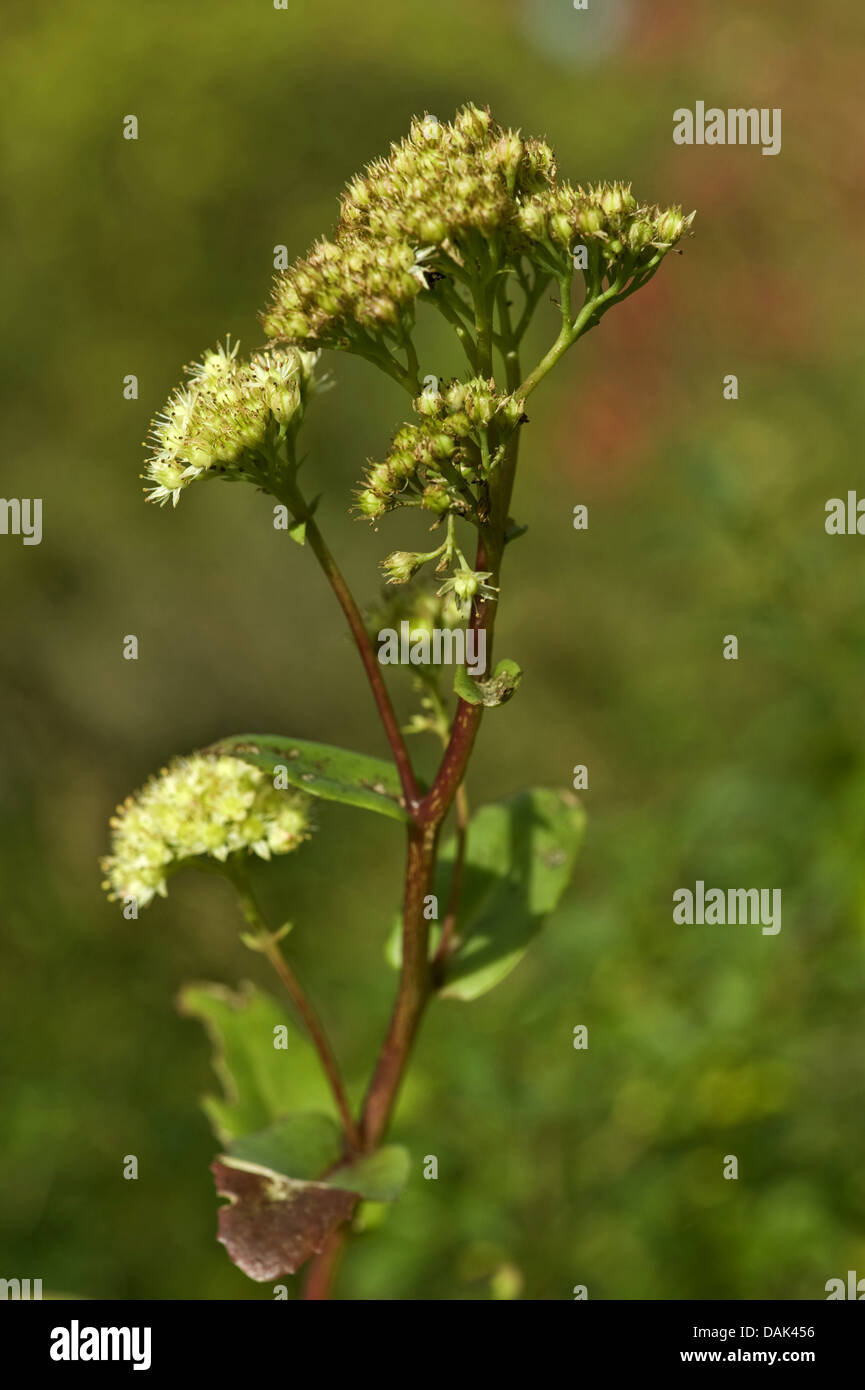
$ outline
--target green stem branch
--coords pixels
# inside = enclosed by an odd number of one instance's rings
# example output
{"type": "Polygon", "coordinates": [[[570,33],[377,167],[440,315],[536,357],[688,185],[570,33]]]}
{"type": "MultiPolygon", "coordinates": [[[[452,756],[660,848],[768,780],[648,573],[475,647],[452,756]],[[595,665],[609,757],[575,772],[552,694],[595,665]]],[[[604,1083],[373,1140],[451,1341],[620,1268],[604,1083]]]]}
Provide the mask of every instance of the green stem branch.
{"type": "Polygon", "coordinates": [[[236,860],[227,872],[235,888],[244,918],[252,930],[255,949],[261,951],[283,984],[300,1016],[318,1055],[339,1112],[348,1149],[356,1153],[361,1147],[360,1134],[352,1113],[336,1059],[324,1029],[298,978],[280,951],[276,937],[269,929],[252,890],[246,865],[242,860],[236,860]]]}
{"type": "Polygon", "coordinates": [[[323,571],[345,615],[361,659],[397,767],[408,814],[413,815],[419,802],[420,795],[411,761],[389,693],[385,684],[373,645],[356,602],[317,524],[310,514],[308,505],[294,482],[285,480],[283,500],[297,520],[306,520],[306,540],[323,571]]]}

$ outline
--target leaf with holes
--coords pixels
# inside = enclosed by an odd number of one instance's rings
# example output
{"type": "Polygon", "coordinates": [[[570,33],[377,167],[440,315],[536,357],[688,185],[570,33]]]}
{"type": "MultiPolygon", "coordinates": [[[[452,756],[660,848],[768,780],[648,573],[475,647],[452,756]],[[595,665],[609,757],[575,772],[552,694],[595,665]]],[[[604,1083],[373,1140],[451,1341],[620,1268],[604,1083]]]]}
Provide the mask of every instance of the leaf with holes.
{"type": "Polygon", "coordinates": [[[274,775],[279,771],[285,783],[306,792],[311,796],[367,809],[403,822],[408,820],[397,770],[393,763],[329,745],[272,735],[242,735],[223,739],[203,750],[205,755],[238,757],[274,775]]]}

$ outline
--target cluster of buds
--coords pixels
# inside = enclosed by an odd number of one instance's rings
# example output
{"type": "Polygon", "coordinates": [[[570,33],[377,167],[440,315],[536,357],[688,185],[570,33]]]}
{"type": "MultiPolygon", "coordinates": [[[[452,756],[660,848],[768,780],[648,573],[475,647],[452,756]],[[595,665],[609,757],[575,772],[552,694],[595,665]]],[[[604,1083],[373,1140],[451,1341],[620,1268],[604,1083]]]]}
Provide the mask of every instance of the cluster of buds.
{"type": "Polygon", "coordinates": [[[665,253],[681,239],[693,222],[694,212],[686,217],[678,207],[666,209],[638,204],[629,184],[615,183],[575,187],[562,183],[527,200],[520,208],[519,225],[525,240],[525,253],[531,258],[544,260],[554,268],[568,259],[576,242],[592,250],[605,273],[626,262],[630,273],[636,273],[659,253],[665,253]]]}
{"type": "Polygon", "coordinates": [[[103,885],[111,899],[135,899],[139,906],[146,906],[156,895],[167,896],[167,874],[187,861],[205,855],[224,863],[230,855],[244,850],[265,859],[294,850],[310,835],[309,798],[297,791],[277,790],[263,770],[234,757],[197,755],[176,759],[134,796],[128,797],[112,819],[112,852],[100,862],[106,877],[103,885]]]}
{"type": "Polygon", "coordinates": [[[323,239],[317,242],[308,256],[278,281],[274,301],[263,317],[264,329],[272,339],[316,346],[349,347],[360,330],[373,337],[389,332],[400,338],[410,327],[410,315],[416,297],[427,285],[423,256],[403,239],[371,245],[368,240],[339,230],[334,240],[323,239]]]}
{"type": "Polygon", "coordinates": [[[350,183],[341,203],[341,225],[378,240],[404,237],[415,244],[439,247],[466,257],[472,254],[472,233],[478,233],[487,240],[512,226],[520,200],[551,185],[556,173],[553,152],[543,141],[523,139],[517,132],[500,128],[487,111],[470,105],[461,109],[451,124],[444,125],[430,117],[413,120],[408,138],[393,147],[389,158],[377,161],[350,183]]]}
{"type": "Polygon", "coordinates": [[[455,381],[443,390],[425,390],[413,405],[422,422],[404,424],[395,435],[385,461],[370,464],[356,502],[360,514],[374,520],[400,505],[420,506],[439,516],[449,511],[476,520],[483,499],[475,489],[482,490],[501,458],[507,439],[525,418],[522,401],[515,396],[498,394],[493,381],[477,377],[465,382],[455,381]]]}
{"type": "Polygon", "coordinates": [[[413,120],[408,137],[351,182],[342,198],[340,219],[332,240],[317,243],[309,256],[278,277],[270,306],[262,320],[271,338],[314,345],[349,346],[358,325],[367,330],[406,329],[415,298],[440,274],[477,260],[479,245],[499,237],[503,249],[517,226],[521,201],[554,186],[555,164],[549,145],[500,128],[487,111],[470,105],[460,110],[452,123],[442,124],[432,117],[413,120]]]}
{"type": "Polygon", "coordinates": [[[547,144],[498,127],[487,110],[468,105],[447,125],[430,116],[412,121],[409,136],[350,183],[341,201],[340,219],[332,239],[317,243],[309,256],[278,277],[270,306],[262,319],[273,340],[351,348],[360,332],[391,335],[400,342],[411,330],[415,300],[441,276],[490,275],[507,268],[518,270],[524,257],[549,274],[566,268],[575,241],[596,249],[596,263],[605,270],[625,260],[633,273],[678,242],[693,221],[679,210],[639,205],[628,186],[618,183],[576,188],[558,180],[553,152],[547,144]]]}
{"type": "Polygon", "coordinates": [[[313,371],[317,355],[291,347],[254,354],[248,362],[238,358],[238,345],[227,343],[207,352],[201,361],[186,369],[189,382],[175,391],[161,414],[152,422],[150,440],[153,452],[146,466],[145,479],[152,484],[147,499],[162,504],[171,499],[175,506],[182,490],[199,477],[210,476],[261,481],[262,460],[256,457],[271,433],[294,431],[299,425],[309,393],[314,384],[313,371]]]}

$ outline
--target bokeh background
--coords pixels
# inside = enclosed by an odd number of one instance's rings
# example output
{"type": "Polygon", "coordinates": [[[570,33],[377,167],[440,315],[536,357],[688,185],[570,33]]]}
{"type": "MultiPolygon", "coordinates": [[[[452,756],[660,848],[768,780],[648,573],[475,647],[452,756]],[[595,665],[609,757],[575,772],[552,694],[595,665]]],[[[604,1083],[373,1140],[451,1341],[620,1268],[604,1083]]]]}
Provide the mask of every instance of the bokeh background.
{"type": "MultiPolygon", "coordinates": [[[[860,6],[741,0],[594,0],[579,14],[568,0],[439,0],[436,5],[295,0],[282,12],[265,0],[157,0],[119,7],[109,0],[6,1],[4,71],[3,495],[44,498],[43,544],[2,537],[2,884],[0,1272],[83,1297],[272,1298],[233,1267],[215,1238],[214,1142],[196,1100],[214,1086],[204,1034],[173,1005],[187,979],[269,982],[264,964],[238,944],[234,911],[220,883],[190,873],[135,923],[103,899],[97,865],[113,805],[170,757],[232,732],[269,730],[385,752],[359,664],[311,558],[272,528],[268,502],[248,489],[194,488],[174,513],[142,504],[140,440],[186,363],[228,331],[255,346],[277,243],[296,256],[333,223],[340,186],[426,110],[445,120],[465,100],[489,104],[500,121],[549,138],[572,179],[628,178],[643,197],[698,208],[695,239],[567,358],[533,400],[514,509],[530,530],[509,555],[498,641],[527,673],[517,699],[486,717],[469,785],[475,804],[529,784],[568,785],[574,763],[589,766],[588,835],[573,889],[516,974],[475,1005],[441,1004],[429,1013],[393,1133],[412,1151],[415,1180],[385,1225],[352,1245],[339,1296],[383,1299],[568,1298],[578,1282],[595,1298],[823,1299],[826,1279],[865,1269],[863,1022],[865,891],[865,539],[824,534],[824,502],[861,484],[863,309],[857,286],[863,208],[860,6]],[[674,146],[671,112],[695,103],[783,108],[783,152],[674,146]],[[700,878],[709,885],[782,887],[784,929],[673,927],[671,892],[700,878]],[[722,1181],[723,1155],[739,1156],[739,1181],[722,1181]],[[722,376],[739,375],[740,400],[722,399],[722,376]],[[589,505],[589,531],[572,530],[575,503],[589,505]],[[739,662],[721,659],[725,634],[739,636],[739,662]],[[439,1181],[419,1178],[427,1153],[439,1156],[439,1181]],[[139,1155],[140,1180],[122,1180],[126,1153],[139,1155]],[[122,660],[122,638],[138,635],[140,660],[122,660]],[[589,1026],[588,1052],[571,1047],[577,1023],[589,1026]],[[138,142],[120,136],[128,113],[140,119],[138,142]],[[139,400],[122,398],[125,374],[139,376],[139,400]]],[[[261,879],[267,901],[298,924],[290,942],[359,1097],[388,1015],[395,978],[381,961],[403,856],[398,826],[333,806],[306,850],[261,879]]],[[[336,388],[308,421],[309,470],[326,494],[320,515],[360,598],[376,598],[378,560],[406,536],[393,518],[376,534],[347,515],[351,485],[405,412],[399,391],[361,362],[331,357],[336,388]]],[[[447,343],[430,328],[432,370],[449,366],[447,343]]],[[[534,346],[553,340],[556,310],[544,306],[534,346]]]]}

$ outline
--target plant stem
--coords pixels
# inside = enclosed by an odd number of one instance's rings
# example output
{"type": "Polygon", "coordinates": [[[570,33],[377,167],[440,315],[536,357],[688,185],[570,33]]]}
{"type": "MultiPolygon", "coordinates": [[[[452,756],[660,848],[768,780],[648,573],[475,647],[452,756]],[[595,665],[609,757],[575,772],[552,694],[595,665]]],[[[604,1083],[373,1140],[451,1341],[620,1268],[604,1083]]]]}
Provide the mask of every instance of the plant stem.
{"type": "Polygon", "coordinates": [[[431,973],[428,955],[429,922],[424,914],[425,898],[430,893],[439,825],[409,826],[403,911],[401,976],[396,1001],[388,1030],[364,1102],[360,1131],[366,1149],[375,1149],[387,1127],[414,1039],[431,990],[431,973]]]}
{"type": "Polygon", "coordinates": [[[409,754],[373,646],[357,604],[316,522],[310,515],[307,503],[294,482],[286,482],[284,499],[297,519],[306,519],[306,539],[321,567],[344,613],[362,661],[397,768],[408,813],[414,816],[420,796],[409,754]]]}
{"type": "MultiPolygon", "coordinates": [[[[428,957],[429,924],[423,913],[424,899],[431,889],[439,830],[465,775],[484,707],[459,700],[451,736],[431,790],[417,808],[417,823],[409,828],[409,844],[406,871],[402,939],[402,974],[389,1029],[365,1100],[361,1124],[364,1143],[372,1148],[379,1142],[388,1125],[417,1030],[433,987],[433,969],[428,957]]],[[[496,504],[497,530],[487,538],[479,537],[476,561],[477,570],[492,570],[494,583],[498,581],[504,547],[504,529],[513,482],[519,436],[515,433],[510,444],[508,466],[503,469],[496,504]]],[[[490,664],[491,642],[497,603],[486,600],[474,601],[470,625],[477,630],[485,630],[487,637],[487,670],[490,664]]]]}
{"type": "Polygon", "coordinates": [[[306,1277],[302,1296],[302,1300],[327,1300],[330,1296],[330,1292],[347,1237],[347,1228],[343,1227],[331,1234],[321,1252],[312,1259],[306,1277]]]}
{"type": "Polygon", "coordinates": [[[254,933],[255,947],[264,954],[285,987],[303,1021],[312,1042],[317,1052],[340,1115],[347,1145],[350,1151],[357,1152],[360,1148],[360,1134],[352,1114],[337,1062],[323,1027],[299,980],[279,949],[278,943],[266,922],[252,890],[246,865],[238,859],[231,867],[229,875],[235,887],[244,917],[254,933]]]}

